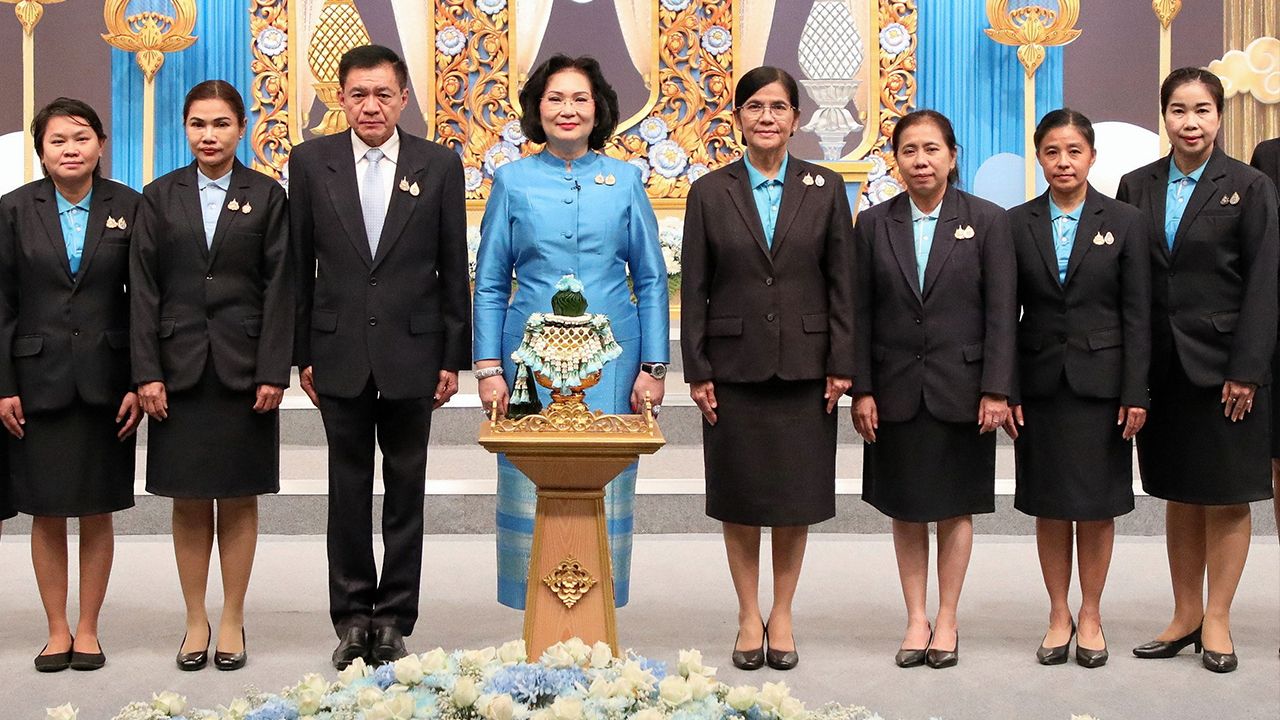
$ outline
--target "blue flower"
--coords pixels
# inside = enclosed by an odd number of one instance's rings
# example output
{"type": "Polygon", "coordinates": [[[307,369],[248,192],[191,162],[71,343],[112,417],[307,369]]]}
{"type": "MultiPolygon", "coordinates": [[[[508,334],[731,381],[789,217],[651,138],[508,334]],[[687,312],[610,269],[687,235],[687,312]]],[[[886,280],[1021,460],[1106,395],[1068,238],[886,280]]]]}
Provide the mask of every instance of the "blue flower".
{"type": "Polygon", "coordinates": [[[643,669],[651,673],[658,682],[667,676],[668,673],[666,663],[659,660],[653,660],[645,658],[640,658],[640,664],[643,669]]]}
{"type": "Polygon", "coordinates": [[[283,53],[287,48],[287,34],[278,28],[273,26],[267,26],[260,31],[257,37],[257,47],[264,54],[270,57],[274,57],[283,53]]]}
{"type": "Polygon", "coordinates": [[[465,190],[469,192],[477,190],[482,184],[484,177],[480,169],[473,166],[466,166],[464,169],[464,184],[465,190]]]}
{"type": "Polygon", "coordinates": [[[506,141],[516,145],[521,145],[527,141],[519,120],[512,119],[505,123],[501,131],[501,135],[506,141]]]}
{"type": "Polygon", "coordinates": [[[521,157],[520,149],[512,143],[504,140],[496,143],[487,150],[483,157],[484,168],[491,176],[497,168],[521,157]]]}
{"type": "Polygon", "coordinates": [[[642,158],[633,158],[627,162],[641,171],[641,180],[642,184],[647,182],[651,171],[648,161],[642,158]]]}
{"type": "Polygon", "coordinates": [[[385,691],[389,687],[396,682],[394,663],[388,663],[380,666],[375,670],[372,676],[375,685],[380,689],[385,691]]]}
{"type": "Polygon", "coordinates": [[[661,0],[661,4],[670,11],[678,12],[687,8],[691,4],[691,0],[661,0]]]}
{"type": "Polygon", "coordinates": [[[460,29],[452,25],[447,25],[437,33],[435,44],[437,49],[443,54],[451,57],[459,54],[465,49],[467,42],[467,37],[460,29]]]}
{"type": "Polygon", "coordinates": [[[678,177],[684,171],[688,160],[686,152],[674,140],[666,139],[652,145],[649,154],[649,162],[653,170],[662,176],[671,179],[678,177]]]}
{"type": "Polygon", "coordinates": [[[698,163],[694,163],[689,165],[686,172],[686,176],[689,182],[692,183],[708,173],[711,170],[704,164],[698,163]]]}
{"type": "Polygon", "coordinates": [[[484,684],[484,692],[495,694],[505,693],[511,695],[515,701],[530,706],[536,706],[554,699],[558,695],[573,691],[576,684],[587,685],[585,673],[579,668],[550,668],[540,665],[524,663],[501,668],[484,684]]]}
{"type": "Polygon", "coordinates": [[[279,698],[273,698],[246,715],[246,720],[298,720],[299,716],[297,709],[279,698]]]}
{"type": "Polygon", "coordinates": [[[638,128],[639,134],[643,140],[650,144],[656,143],[668,137],[669,129],[666,123],[659,117],[653,116],[649,116],[640,121],[638,128]]]}
{"type": "Polygon", "coordinates": [[[718,25],[711,25],[701,37],[701,46],[714,55],[721,55],[728,51],[732,45],[732,35],[725,27],[718,25]]]}
{"type": "Polygon", "coordinates": [[[506,7],[507,4],[506,0],[476,0],[475,5],[476,9],[488,15],[495,15],[506,7]]]}
{"type": "Polygon", "coordinates": [[[557,283],[555,287],[557,291],[583,292],[584,288],[583,284],[574,275],[564,275],[557,283]]]}
{"type": "Polygon", "coordinates": [[[903,24],[895,22],[884,27],[879,34],[880,45],[883,52],[890,55],[896,55],[908,49],[911,43],[911,36],[909,31],[903,24]]]}

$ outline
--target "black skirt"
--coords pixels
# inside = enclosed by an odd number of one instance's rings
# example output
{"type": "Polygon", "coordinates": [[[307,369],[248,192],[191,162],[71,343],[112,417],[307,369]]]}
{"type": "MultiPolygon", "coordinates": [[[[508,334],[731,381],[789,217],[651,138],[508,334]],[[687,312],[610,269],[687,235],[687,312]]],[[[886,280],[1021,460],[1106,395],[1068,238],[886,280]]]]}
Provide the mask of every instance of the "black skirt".
{"type": "Polygon", "coordinates": [[[994,512],[995,432],[979,434],[976,422],[953,423],[936,420],[922,404],[916,416],[907,422],[880,422],[876,443],[864,443],[863,499],[889,517],[910,522],[931,522],[960,516],[994,512]]]}
{"type": "MultiPolygon", "coordinates": [[[[16,512],[11,503],[9,497],[10,471],[8,455],[8,441],[0,441],[0,521],[14,517],[16,512]]],[[[4,432],[6,437],[10,437],[5,429],[0,428],[0,432],[4,432]]]]}
{"type": "Polygon", "coordinates": [[[253,411],[257,390],[234,391],[225,387],[214,371],[213,358],[208,357],[202,378],[195,387],[168,395],[168,418],[162,422],[148,421],[147,492],[160,496],[189,499],[214,499],[243,497],[279,492],[279,410],[261,414],[253,411]]]}
{"type": "Polygon", "coordinates": [[[115,420],[119,407],[89,405],[78,399],[69,407],[55,411],[26,413],[25,436],[20,440],[9,437],[11,476],[10,489],[13,508],[25,514],[46,517],[79,517],[123,510],[134,506],[135,434],[121,442],[116,435],[120,427],[115,420]]]}
{"type": "Polygon", "coordinates": [[[1272,414],[1270,386],[1260,387],[1255,395],[1253,410],[1237,423],[1225,418],[1220,386],[1205,388],[1193,385],[1175,357],[1166,378],[1159,383],[1152,382],[1150,419],[1136,440],[1143,490],[1154,497],[1183,503],[1205,505],[1240,504],[1272,498],[1270,459],[1272,414]]]}
{"type": "Polygon", "coordinates": [[[1133,459],[1132,442],[1122,438],[1122,426],[1116,424],[1119,408],[1119,400],[1080,397],[1071,390],[1064,379],[1052,397],[1024,398],[1022,406],[1025,422],[1015,443],[1016,469],[1015,508],[1027,514],[1047,519],[1082,521],[1110,519],[1130,512],[1134,507],[1132,467],[1133,459]]]}
{"type": "Polygon", "coordinates": [[[703,420],[703,432],[707,515],[723,522],[763,527],[812,525],[835,516],[835,464],[837,413],[825,413],[825,380],[787,381],[775,378],[759,383],[715,383],[718,422],[713,427],[703,420]]]}
{"type": "MultiPolygon", "coordinates": [[[[1271,402],[1271,447],[1270,456],[1274,459],[1280,459],[1280,402],[1271,402]]],[[[1280,361],[1280,348],[1279,348],[1273,360],[1272,371],[1272,383],[1280,382],[1280,361]]]]}

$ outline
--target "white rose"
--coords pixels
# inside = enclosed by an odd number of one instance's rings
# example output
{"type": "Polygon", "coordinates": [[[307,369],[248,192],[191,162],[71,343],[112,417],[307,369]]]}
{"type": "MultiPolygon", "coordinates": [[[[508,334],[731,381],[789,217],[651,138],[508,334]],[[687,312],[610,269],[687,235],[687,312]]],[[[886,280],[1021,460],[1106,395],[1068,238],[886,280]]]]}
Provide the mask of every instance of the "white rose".
{"type": "Polygon", "coordinates": [[[435,674],[445,671],[448,667],[448,654],[441,648],[438,647],[421,656],[421,661],[423,672],[428,675],[435,674]]]}
{"type": "Polygon", "coordinates": [[[633,691],[643,689],[650,689],[656,681],[655,676],[649,671],[645,669],[637,662],[633,660],[629,660],[623,666],[619,675],[620,680],[624,680],[633,691]]]}
{"type": "Polygon", "coordinates": [[[154,709],[167,714],[170,717],[179,715],[185,710],[187,702],[186,698],[171,691],[165,691],[158,694],[153,694],[151,705],[154,709]]]}
{"type": "Polygon", "coordinates": [[[78,710],[68,703],[58,707],[46,709],[46,720],[77,720],[78,710]]]}
{"type": "Polygon", "coordinates": [[[500,661],[505,664],[525,662],[528,658],[526,646],[523,640],[514,640],[505,643],[497,649],[497,655],[500,661]]]}
{"type": "Polygon", "coordinates": [[[763,711],[776,712],[780,707],[784,699],[789,697],[790,693],[789,689],[784,682],[772,683],[765,682],[758,695],[757,701],[763,711]]]}
{"type": "Polygon", "coordinates": [[[466,708],[471,706],[475,703],[479,696],[479,691],[473,678],[464,675],[459,677],[455,682],[451,695],[451,699],[456,708],[466,708]]]}
{"type": "Polygon", "coordinates": [[[504,693],[493,697],[488,703],[483,715],[488,720],[513,720],[514,716],[514,704],[510,695],[504,693]]]}
{"type": "Polygon", "coordinates": [[[380,704],[388,714],[386,716],[387,720],[412,720],[416,707],[415,699],[410,695],[406,693],[398,693],[387,698],[380,704]]]}
{"type": "Polygon", "coordinates": [[[782,720],[798,720],[807,716],[807,713],[802,702],[796,698],[788,696],[784,698],[779,706],[777,713],[782,720]]]}
{"type": "Polygon", "coordinates": [[[594,668],[607,668],[613,659],[613,654],[609,644],[599,641],[592,646],[590,656],[590,666],[594,668]]]}
{"type": "Polygon", "coordinates": [[[725,698],[725,702],[733,709],[740,712],[744,712],[749,708],[755,704],[758,690],[751,686],[738,686],[730,689],[725,698]]]}
{"type": "Polygon", "coordinates": [[[565,648],[573,658],[576,665],[581,665],[585,664],[591,654],[591,648],[580,638],[575,636],[564,642],[563,644],[565,648]]]}
{"type": "Polygon", "coordinates": [[[563,643],[552,646],[546,649],[543,654],[541,659],[544,664],[554,668],[572,667],[578,664],[569,650],[563,643]]]}
{"type": "Polygon", "coordinates": [[[678,706],[692,699],[692,693],[687,681],[683,678],[676,675],[672,675],[664,678],[659,684],[658,688],[660,697],[663,702],[672,707],[678,706]]]}
{"type": "Polygon", "coordinates": [[[539,710],[531,715],[529,720],[556,720],[554,713],[548,708],[544,708],[539,710]]]}
{"type": "Polygon", "coordinates": [[[421,657],[415,654],[409,654],[394,663],[394,671],[397,682],[409,686],[418,685],[426,674],[421,657]]]}
{"type": "Polygon", "coordinates": [[[601,676],[597,675],[592,681],[587,691],[588,697],[600,699],[607,699],[615,694],[615,684],[601,676]]]}
{"type": "Polygon", "coordinates": [[[718,683],[704,675],[698,674],[691,674],[686,681],[690,689],[692,699],[697,700],[701,700],[714,692],[718,683]]]}
{"type": "Polygon", "coordinates": [[[549,708],[557,720],[580,720],[583,716],[583,703],[581,699],[562,697],[555,700],[549,708]]]}
{"type": "Polygon", "coordinates": [[[686,677],[694,673],[703,674],[702,656],[699,650],[693,650],[680,650],[678,658],[677,669],[680,675],[686,677]]]}
{"type": "Polygon", "coordinates": [[[647,708],[632,715],[630,720],[665,720],[665,715],[659,710],[655,708],[647,708]]]}
{"type": "Polygon", "coordinates": [[[357,695],[357,705],[363,710],[367,711],[382,701],[383,697],[383,693],[378,687],[366,687],[361,689],[357,695]]]}
{"type": "Polygon", "coordinates": [[[492,647],[488,647],[480,650],[467,651],[461,654],[459,660],[459,664],[466,668],[478,670],[483,668],[493,661],[497,655],[496,649],[492,647]]]}
{"type": "Polygon", "coordinates": [[[311,689],[305,689],[298,692],[295,699],[298,707],[299,716],[312,716],[318,713],[321,706],[323,695],[311,689]]]}
{"type": "Polygon", "coordinates": [[[230,706],[220,706],[219,710],[221,713],[222,720],[243,720],[254,709],[247,700],[242,698],[238,698],[232,702],[230,706]]]}
{"type": "Polygon", "coordinates": [[[341,685],[345,686],[349,685],[356,680],[366,677],[370,674],[370,670],[362,657],[357,657],[347,668],[339,672],[338,679],[341,685]]]}
{"type": "Polygon", "coordinates": [[[304,676],[303,680],[297,687],[297,691],[310,691],[322,695],[328,692],[330,688],[330,684],[322,675],[315,673],[311,673],[304,676]]]}

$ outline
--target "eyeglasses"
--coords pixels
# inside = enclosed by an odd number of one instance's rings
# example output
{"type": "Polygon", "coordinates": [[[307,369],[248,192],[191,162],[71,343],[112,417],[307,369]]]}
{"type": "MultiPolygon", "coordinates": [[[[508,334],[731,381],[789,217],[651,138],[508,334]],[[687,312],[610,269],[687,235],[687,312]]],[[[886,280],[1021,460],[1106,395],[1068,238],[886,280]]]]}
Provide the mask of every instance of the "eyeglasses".
{"type": "Polygon", "coordinates": [[[766,104],[755,101],[750,101],[739,107],[739,111],[746,117],[753,119],[761,117],[767,108],[773,116],[777,117],[796,109],[788,103],[778,102],[766,104]]]}
{"type": "Polygon", "coordinates": [[[544,105],[553,110],[560,110],[567,106],[575,110],[581,110],[589,107],[594,104],[594,99],[588,96],[569,98],[565,98],[557,96],[544,96],[541,100],[544,105]]]}

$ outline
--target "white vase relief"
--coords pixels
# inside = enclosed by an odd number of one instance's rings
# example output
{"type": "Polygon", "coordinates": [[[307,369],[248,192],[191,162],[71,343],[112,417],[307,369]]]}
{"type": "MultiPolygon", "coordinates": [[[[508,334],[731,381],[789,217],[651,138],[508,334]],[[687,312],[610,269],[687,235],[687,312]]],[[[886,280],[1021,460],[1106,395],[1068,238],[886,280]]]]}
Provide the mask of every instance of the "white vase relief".
{"type": "Polygon", "coordinates": [[[863,128],[850,109],[861,82],[857,74],[863,63],[862,41],[847,0],[814,0],[801,35],[797,59],[805,78],[799,82],[818,106],[809,121],[800,129],[817,134],[824,160],[832,161],[841,159],[847,136],[863,128]]]}

